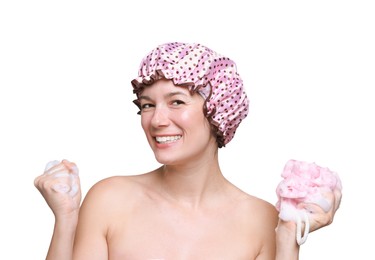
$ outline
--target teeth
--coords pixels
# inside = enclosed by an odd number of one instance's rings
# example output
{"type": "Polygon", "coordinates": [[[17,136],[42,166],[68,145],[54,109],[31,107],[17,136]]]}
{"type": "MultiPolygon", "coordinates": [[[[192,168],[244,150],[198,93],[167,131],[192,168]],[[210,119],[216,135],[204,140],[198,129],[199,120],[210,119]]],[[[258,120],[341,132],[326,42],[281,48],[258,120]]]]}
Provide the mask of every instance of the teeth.
{"type": "Polygon", "coordinates": [[[159,143],[169,143],[179,140],[181,137],[181,135],[176,135],[178,136],[170,136],[156,137],[156,141],[159,143]]]}

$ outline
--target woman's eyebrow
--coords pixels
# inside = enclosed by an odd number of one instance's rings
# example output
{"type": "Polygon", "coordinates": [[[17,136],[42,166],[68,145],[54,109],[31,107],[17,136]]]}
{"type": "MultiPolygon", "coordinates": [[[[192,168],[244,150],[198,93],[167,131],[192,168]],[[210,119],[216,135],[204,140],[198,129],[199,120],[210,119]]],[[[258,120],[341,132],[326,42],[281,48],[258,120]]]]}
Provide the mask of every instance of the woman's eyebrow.
{"type": "Polygon", "coordinates": [[[188,96],[187,95],[187,94],[183,92],[179,91],[175,91],[177,92],[171,92],[165,95],[165,97],[172,97],[178,95],[188,96]]]}
{"type": "Polygon", "coordinates": [[[140,95],[138,99],[141,100],[146,100],[151,101],[152,100],[149,96],[141,95],[141,97],[140,95]]]}

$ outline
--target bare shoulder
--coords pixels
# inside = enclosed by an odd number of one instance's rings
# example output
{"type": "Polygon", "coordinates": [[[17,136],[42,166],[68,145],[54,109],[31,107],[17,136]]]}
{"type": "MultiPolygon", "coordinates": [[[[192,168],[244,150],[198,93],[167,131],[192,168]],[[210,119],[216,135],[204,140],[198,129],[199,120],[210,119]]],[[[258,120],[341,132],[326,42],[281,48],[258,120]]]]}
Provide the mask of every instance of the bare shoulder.
{"type": "Polygon", "coordinates": [[[151,171],[150,173],[128,176],[115,176],[109,177],[99,181],[92,186],[87,193],[82,203],[82,207],[88,206],[95,203],[95,208],[99,209],[104,210],[108,213],[112,211],[117,208],[116,205],[121,205],[121,208],[125,210],[125,209],[138,201],[141,196],[144,196],[145,190],[147,190],[148,184],[153,175],[151,171]]]}
{"type": "Polygon", "coordinates": [[[254,210],[256,212],[255,216],[259,217],[261,219],[259,220],[264,219],[277,220],[277,217],[278,213],[274,205],[269,202],[252,195],[246,194],[246,192],[243,196],[243,204],[244,208],[248,211],[249,214],[254,215],[254,210]]]}
{"type": "Polygon", "coordinates": [[[236,209],[237,214],[236,218],[241,224],[242,232],[245,232],[247,243],[251,244],[258,248],[257,255],[261,255],[267,259],[274,257],[276,245],[275,229],[278,223],[278,212],[273,204],[257,197],[241,191],[238,197],[236,209]]]}
{"type": "Polygon", "coordinates": [[[134,188],[139,182],[137,181],[142,175],[138,176],[114,176],[108,177],[99,181],[92,186],[87,194],[87,195],[91,196],[96,194],[103,195],[109,195],[109,196],[114,193],[114,194],[118,195],[119,191],[121,193],[125,193],[129,191],[129,189],[134,189],[134,188]]]}
{"type": "Polygon", "coordinates": [[[246,193],[241,191],[241,193],[237,200],[237,204],[236,208],[239,215],[243,224],[253,231],[258,232],[260,237],[264,235],[266,236],[273,235],[278,222],[278,212],[273,204],[269,202],[255,196],[246,193]]]}

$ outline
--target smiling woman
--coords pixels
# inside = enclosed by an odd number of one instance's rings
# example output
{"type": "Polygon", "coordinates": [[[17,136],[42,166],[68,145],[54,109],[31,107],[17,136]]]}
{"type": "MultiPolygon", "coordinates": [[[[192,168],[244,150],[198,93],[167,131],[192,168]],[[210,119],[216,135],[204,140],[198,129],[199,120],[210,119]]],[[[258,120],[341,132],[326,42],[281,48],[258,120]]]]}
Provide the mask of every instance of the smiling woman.
{"type": "MultiPolygon", "coordinates": [[[[77,178],[75,165],[66,160],[49,168],[34,182],[55,214],[56,224],[47,259],[240,259],[298,259],[299,247],[295,239],[296,226],[294,222],[279,220],[277,210],[272,204],[242,191],[225,178],[219,165],[218,150],[232,140],[239,125],[246,116],[249,102],[240,77],[233,61],[200,44],[168,43],[156,47],[142,61],[137,78],[132,81],[133,90],[137,97],[134,102],[140,109],[142,127],[156,159],[162,166],[147,173],[136,175],[109,177],[97,183],[89,190],[80,208],[80,192],[70,193],[52,189],[59,183],[72,178],[65,178],[71,174],[77,178]]],[[[328,196],[329,203],[335,206],[326,211],[315,205],[306,205],[315,210],[309,222],[311,232],[331,223],[341,198],[341,193],[335,190],[335,195],[328,196]]],[[[75,183],[75,190],[79,184],[78,178],[75,183]]]]}

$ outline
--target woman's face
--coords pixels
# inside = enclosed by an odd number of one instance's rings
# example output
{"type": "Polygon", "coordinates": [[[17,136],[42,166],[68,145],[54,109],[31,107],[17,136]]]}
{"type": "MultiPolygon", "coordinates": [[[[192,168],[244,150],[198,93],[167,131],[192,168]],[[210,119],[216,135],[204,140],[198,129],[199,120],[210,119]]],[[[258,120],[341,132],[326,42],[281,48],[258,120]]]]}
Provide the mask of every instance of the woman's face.
{"type": "Polygon", "coordinates": [[[211,134],[210,126],[203,112],[204,99],[197,93],[191,94],[186,87],[175,86],[171,80],[166,80],[162,79],[157,81],[152,85],[145,88],[139,97],[141,108],[141,124],[150,145],[159,163],[173,165],[186,163],[192,160],[200,158],[208,148],[209,144],[216,145],[215,137],[211,134]]]}

